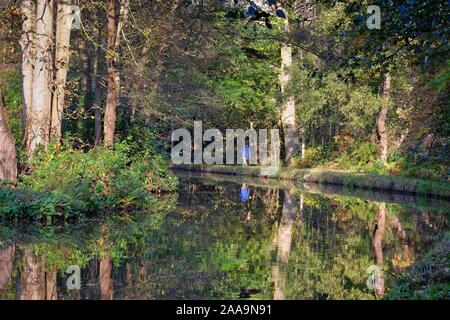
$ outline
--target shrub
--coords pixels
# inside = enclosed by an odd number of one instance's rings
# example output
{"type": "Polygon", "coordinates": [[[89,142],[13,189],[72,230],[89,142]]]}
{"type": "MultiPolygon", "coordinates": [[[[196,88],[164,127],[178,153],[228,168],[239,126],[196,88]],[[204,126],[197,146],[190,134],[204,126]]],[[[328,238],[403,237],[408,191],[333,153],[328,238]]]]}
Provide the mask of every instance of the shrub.
{"type": "Polygon", "coordinates": [[[18,188],[29,190],[26,197],[16,197],[12,191],[1,191],[0,196],[0,214],[11,216],[24,216],[37,218],[52,217],[60,217],[67,218],[94,213],[107,208],[141,208],[149,204],[150,192],[174,191],[177,186],[177,178],[170,173],[166,157],[154,149],[154,145],[144,148],[137,146],[131,141],[126,140],[115,144],[113,149],[105,147],[95,147],[86,152],[72,147],[71,143],[50,146],[49,152],[38,152],[29,165],[29,171],[27,175],[22,175],[18,188]]]}

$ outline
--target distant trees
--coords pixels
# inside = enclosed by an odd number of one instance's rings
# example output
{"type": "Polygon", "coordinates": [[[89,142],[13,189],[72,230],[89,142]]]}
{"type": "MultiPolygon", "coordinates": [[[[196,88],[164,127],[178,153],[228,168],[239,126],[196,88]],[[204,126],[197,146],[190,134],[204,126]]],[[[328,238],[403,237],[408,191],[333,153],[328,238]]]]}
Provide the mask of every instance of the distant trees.
{"type": "MultiPolygon", "coordinates": [[[[10,0],[0,16],[2,24],[0,41],[10,43],[2,47],[2,52],[20,43],[21,57],[14,55],[1,61],[21,62],[23,143],[29,159],[40,145],[45,150],[52,139],[60,141],[65,132],[81,144],[111,145],[129,129],[138,127],[150,129],[164,142],[175,127],[192,125],[194,120],[203,120],[206,126],[214,126],[221,129],[242,127],[253,121],[255,128],[279,126],[283,131],[286,163],[290,164],[295,156],[304,159],[316,151],[331,156],[349,149],[335,147],[343,141],[370,144],[374,151],[378,145],[378,160],[385,163],[394,150],[406,151],[427,139],[433,148],[446,145],[448,128],[446,101],[448,81],[445,54],[449,49],[447,19],[450,7],[446,1],[394,1],[381,5],[382,23],[380,30],[369,30],[366,24],[368,0],[347,3],[340,1],[220,1],[185,2],[180,0],[162,1],[131,1],[127,0],[79,1],[82,13],[81,31],[70,30],[74,18],[71,0],[10,0]],[[18,25],[18,15],[22,16],[22,24],[18,25]]],[[[13,132],[21,130],[13,125],[13,132]]]]}

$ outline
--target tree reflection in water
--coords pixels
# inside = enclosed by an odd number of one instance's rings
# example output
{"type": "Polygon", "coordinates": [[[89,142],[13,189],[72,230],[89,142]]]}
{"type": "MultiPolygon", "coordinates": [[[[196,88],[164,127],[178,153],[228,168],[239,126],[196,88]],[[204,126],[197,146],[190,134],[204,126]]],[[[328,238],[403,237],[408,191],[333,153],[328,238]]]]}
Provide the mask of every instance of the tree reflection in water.
{"type": "Polygon", "coordinates": [[[448,208],[431,203],[427,206],[398,204],[391,196],[383,202],[381,195],[370,195],[372,201],[335,193],[312,194],[293,186],[262,185],[265,181],[247,182],[246,188],[251,188],[251,195],[246,203],[241,201],[242,182],[232,183],[216,179],[185,178],[179,193],[160,198],[146,212],[131,214],[121,213],[77,226],[60,229],[52,227],[35,228],[12,225],[2,227],[0,257],[0,297],[8,299],[200,299],[211,298],[226,299],[249,298],[274,299],[370,299],[384,294],[392,284],[391,271],[398,271],[410,265],[430,247],[441,231],[448,230],[448,208]],[[67,275],[65,271],[69,265],[81,266],[81,290],[69,290],[66,285],[67,275]],[[389,271],[380,275],[376,292],[371,291],[366,285],[368,268],[374,264],[389,271]]]}

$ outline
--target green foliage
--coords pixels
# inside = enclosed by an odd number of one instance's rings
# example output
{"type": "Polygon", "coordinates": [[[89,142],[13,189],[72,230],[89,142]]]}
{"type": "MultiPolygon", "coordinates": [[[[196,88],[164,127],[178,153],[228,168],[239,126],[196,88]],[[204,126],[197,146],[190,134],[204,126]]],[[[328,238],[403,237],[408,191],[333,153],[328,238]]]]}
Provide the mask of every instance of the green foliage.
{"type": "Polygon", "coordinates": [[[362,143],[353,145],[346,151],[340,154],[334,161],[340,169],[346,169],[351,168],[364,171],[371,173],[382,173],[383,165],[382,163],[378,161],[378,149],[376,145],[371,143],[362,143]]]}
{"type": "Polygon", "coordinates": [[[26,195],[16,196],[13,191],[3,190],[0,194],[0,215],[30,217],[40,219],[44,217],[61,217],[66,218],[93,213],[109,208],[143,208],[150,202],[150,192],[167,192],[174,191],[177,186],[177,179],[169,172],[167,159],[156,150],[151,140],[147,140],[148,147],[140,146],[130,140],[116,143],[113,149],[105,147],[94,147],[86,152],[72,147],[69,141],[62,145],[52,145],[48,152],[38,152],[30,163],[29,174],[20,176],[22,181],[18,187],[28,190],[26,195]]]}
{"type": "Polygon", "coordinates": [[[365,142],[356,142],[352,139],[347,137],[337,136],[334,142],[314,147],[307,147],[304,160],[298,154],[294,159],[291,165],[292,167],[301,169],[306,168],[325,168],[345,170],[382,175],[388,175],[440,180],[447,178],[449,167],[440,157],[428,157],[424,160],[420,161],[403,152],[397,151],[391,152],[388,158],[388,162],[384,165],[378,158],[378,148],[376,144],[365,142]]]}
{"type": "Polygon", "coordinates": [[[450,274],[449,270],[450,262],[450,233],[446,232],[426,256],[403,274],[398,280],[396,287],[387,294],[386,299],[391,300],[405,299],[422,300],[443,300],[441,299],[450,300],[450,274]]]}
{"type": "Polygon", "coordinates": [[[0,90],[3,96],[5,106],[7,114],[7,119],[8,125],[15,140],[18,145],[21,141],[22,133],[22,128],[21,117],[22,103],[21,82],[22,78],[19,71],[11,69],[0,69],[0,90]]]}
{"type": "Polygon", "coordinates": [[[294,158],[291,165],[296,168],[310,168],[319,166],[324,164],[331,156],[335,147],[335,143],[329,143],[315,147],[307,148],[306,151],[305,158],[303,159],[298,155],[294,158]]]}
{"type": "Polygon", "coordinates": [[[224,107],[225,119],[224,127],[229,128],[244,128],[248,127],[250,121],[256,121],[255,126],[267,126],[276,121],[278,115],[276,102],[277,88],[277,68],[274,67],[273,62],[267,58],[276,49],[276,45],[272,42],[256,41],[250,44],[237,44],[239,47],[228,46],[224,46],[223,56],[218,66],[220,73],[212,76],[211,84],[224,107]],[[260,58],[251,55],[262,55],[263,56],[267,54],[266,58],[260,58]]]}

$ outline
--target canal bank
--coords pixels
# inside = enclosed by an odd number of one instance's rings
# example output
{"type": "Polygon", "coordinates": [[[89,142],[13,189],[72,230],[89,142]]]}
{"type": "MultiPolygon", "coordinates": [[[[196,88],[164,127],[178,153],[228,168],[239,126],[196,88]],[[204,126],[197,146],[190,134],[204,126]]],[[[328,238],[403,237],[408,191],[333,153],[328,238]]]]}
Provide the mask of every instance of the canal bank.
{"type": "Polygon", "coordinates": [[[450,183],[445,181],[427,180],[395,176],[385,176],[363,173],[322,169],[302,169],[280,168],[276,174],[270,176],[266,176],[261,173],[262,168],[257,166],[249,166],[211,165],[178,165],[170,167],[173,170],[210,173],[239,176],[260,177],[271,179],[286,180],[342,186],[353,189],[369,190],[386,192],[403,194],[420,195],[440,199],[450,200],[450,183]]]}

